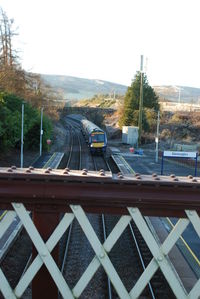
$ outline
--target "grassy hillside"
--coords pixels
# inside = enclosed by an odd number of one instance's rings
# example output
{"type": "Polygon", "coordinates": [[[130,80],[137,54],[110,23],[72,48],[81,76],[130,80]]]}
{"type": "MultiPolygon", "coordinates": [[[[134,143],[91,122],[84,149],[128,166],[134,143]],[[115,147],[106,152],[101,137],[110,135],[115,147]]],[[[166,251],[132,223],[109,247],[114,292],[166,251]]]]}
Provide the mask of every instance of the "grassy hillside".
{"type": "Polygon", "coordinates": [[[96,95],[90,99],[84,99],[77,102],[76,103],[75,101],[73,106],[80,107],[89,107],[106,109],[108,108],[115,109],[117,110],[123,103],[123,96],[118,96],[118,94],[115,98],[104,95],[96,95]]]}
{"type": "MultiPolygon", "coordinates": [[[[40,75],[44,81],[54,89],[57,93],[62,95],[65,100],[73,100],[90,99],[97,95],[101,94],[108,95],[114,97],[114,93],[117,95],[124,95],[127,90],[127,86],[105,81],[101,80],[95,80],[73,77],[69,76],[55,75],[44,75],[40,75]]],[[[200,88],[196,88],[183,86],[153,86],[161,101],[167,101],[176,102],[187,103],[200,104],[200,88]]]]}
{"type": "Polygon", "coordinates": [[[95,80],[79,78],[69,76],[53,75],[41,75],[42,79],[60,93],[61,93],[66,100],[74,100],[93,97],[96,94],[115,94],[113,93],[124,95],[127,89],[127,86],[101,80],[95,80]]]}

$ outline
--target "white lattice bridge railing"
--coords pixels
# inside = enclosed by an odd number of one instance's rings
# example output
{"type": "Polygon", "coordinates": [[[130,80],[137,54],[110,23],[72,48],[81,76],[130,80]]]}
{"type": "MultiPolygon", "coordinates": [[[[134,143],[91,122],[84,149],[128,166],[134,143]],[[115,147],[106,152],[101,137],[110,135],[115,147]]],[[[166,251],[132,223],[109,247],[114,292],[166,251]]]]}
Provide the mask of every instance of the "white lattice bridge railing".
{"type": "MultiPolygon", "coordinates": [[[[5,169],[0,169],[0,207],[9,209],[13,208],[21,221],[37,251],[36,256],[14,289],[10,285],[5,274],[0,268],[0,290],[5,298],[21,298],[27,288],[43,265],[46,267],[63,298],[79,298],[100,266],[103,267],[118,295],[122,299],[139,297],[157,270],[161,270],[174,294],[178,298],[200,298],[200,280],[197,281],[188,294],[170,260],[168,255],[190,222],[200,238],[199,204],[200,186],[198,179],[188,178],[177,178],[150,176],[132,176],[124,177],[92,172],[86,175],[79,172],[68,173],[56,170],[49,173],[41,173],[41,169],[30,172],[16,170],[10,173],[5,169]],[[132,220],[133,220],[143,237],[153,256],[151,261],[136,283],[133,283],[132,289],[128,292],[109,257],[113,247],[126,228],[132,220]],[[51,254],[54,249],[74,218],[76,218],[94,251],[94,258],[76,284],[71,290],[51,254]],[[116,213],[122,215],[110,234],[102,245],[87,217],[86,211],[102,213],[116,213]],[[161,245],[143,217],[148,215],[161,216],[177,216],[182,217],[161,245]],[[29,210],[35,212],[42,210],[44,217],[45,211],[54,211],[54,213],[65,212],[64,216],[54,229],[46,242],[42,239],[41,232],[36,226],[30,215],[29,210]]],[[[0,224],[0,236],[2,236],[6,226],[0,224]]],[[[13,212],[9,212],[11,216],[7,219],[13,218],[13,212]]]]}

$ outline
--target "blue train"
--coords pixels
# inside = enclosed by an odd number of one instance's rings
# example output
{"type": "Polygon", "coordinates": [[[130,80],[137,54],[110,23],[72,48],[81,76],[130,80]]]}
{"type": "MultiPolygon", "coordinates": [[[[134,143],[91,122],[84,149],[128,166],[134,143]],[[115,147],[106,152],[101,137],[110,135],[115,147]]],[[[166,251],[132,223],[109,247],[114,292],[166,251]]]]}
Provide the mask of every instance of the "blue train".
{"type": "Polygon", "coordinates": [[[102,154],[106,153],[107,143],[107,138],[106,134],[103,130],[93,123],[89,121],[86,119],[82,119],[81,121],[83,129],[84,134],[88,143],[88,145],[92,154],[97,153],[102,153],[102,154]]]}

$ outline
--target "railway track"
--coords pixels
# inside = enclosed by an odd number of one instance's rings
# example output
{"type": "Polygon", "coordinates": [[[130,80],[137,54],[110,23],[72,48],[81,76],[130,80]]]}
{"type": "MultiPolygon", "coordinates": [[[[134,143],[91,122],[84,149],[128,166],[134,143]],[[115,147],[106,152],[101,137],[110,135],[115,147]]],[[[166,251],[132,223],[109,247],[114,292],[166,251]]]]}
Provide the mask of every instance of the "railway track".
{"type": "MultiPolygon", "coordinates": [[[[65,246],[65,250],[62,250],[63,254],[61,270],[65,278],[69,285],[69,287],[73,289],[73,287],[82,275],[94,257],[94,253],[86,237],[83,233],[78,221],[74,219],[67,232],[65,237],[63,237],[65,246]]],[[[69,125],[71,129],[71,140],[72,140],[68,157],[67,165],[66,163],[67,168],[82,169],[82,165],[84,165],[88,168],[82,171],[88,171],[89,167],[91,170],[91,164],[92,158],[87,147],[83,138],[81,130],[79,126],[74,122],[70,121],[69,125]],[[79,151],[75,150],[79,147],[79,151]]],[[[105,286],[104,281],[106,281],[106,276],[102,268],[95,276],[91,283],[89,284],[88,288],[86,288],[80,298],[95,298],[98,293],[98,298],[105,298],[105,286]]],[[[101,227],[101,215],[94,215],[90,214],[92,215],[87,215],[94,228],[96,233],[98,233],[98,237],[103,241],[103,235],[101,227]]]]}
{"type": "MultiPolygon", "coordinates": [[[[128,290],[131,290],[134,282],[128,278],[133,277],[133,272],[136,268],[135,275],[135,283],[140,276],[147,265],[146,261],[150,262],[152,256],[142,237],[140,235],[140,240],[138,241],[138,237],[134,231],[137,231],[138,236],[138,231],[136,227],[133,223],[130,223],[129,227],[123,236],[123,242],[121,239],[118,243],[115,249],[111,251],[110,257],[112,261],[114,261],[115,266],[120,277],[124,277],[123,282],[128,290]],[[142,252],[146,251],[145,255],[145,261],[142,252]],[[123,263],[121,263],[121,258],[123,255],[123,263]],[[132,247],[132,251],[128,250],[132,247]],[[124,269],[126,269],[126,273],[125,274],[124,269]],[[126,254],[123,254],[125,250],[126,254]]],[[[117,216],[108,216],[101,214],[101,220],[103,231],[104,241],[121,217],[117,216]]],[[[111,170],[109,165],[107,161],[104,157],[93,156],[94,170],[97,171],[101,169],[107,171],[111,170]]],[[[154,291],[151,283],[150,282],[142,294],[147,298],[151,298],[155,299],[160,297],[155,296],[155,291],[154,291]]],[[[107,281],[107,298],[119,298],[115,291],[109,279],[107,281]]],[[[165,285],[163,282],[163,277],[162,279],[162,290],[161,292],[165,293],[166,298],[175,298],[165,280],[165,285]]],[[[120,170],[124,172],[125,168],[127,172],[131,170],[126,163],[122,163],[122,161],[114,161],[118,166],[120,170]]],[[[160,275],[157,278],[157,283],[161,282],[160,275]]]]}
{"type": "MultiPolygon", "coordinates": [[[[151,260],[152,259],[152,255],[149,249],[135,224],[131,221],[129,225],[126,229],[121,237],[115,245],[111,252],[109,256],[115,267],[119,275],[123,278],[123,282],[129,292],[133,286],[133,283],[137,281],[151,260]]],[[[153,298],[151,299],[160,298],[175,298],[174,294],[173,294],[161,272],[159,271],[158,275],[154,275],[153,279],[148,285],[145,289],[142,294],[143,298],[153,298]]],[[[116,224],[119,220],[121,216],[102,215],[104,226],[105,235],[109,235],[116,224]]],[[[111,285],[110,290],[111,295],[109,298],[115,299],[119,298],[112,286],[111,285]]]]}
{"type": "MultiPolygon", "coordinates": [[[[104,298],[115,299],[119,298],[106,274],[102,267],[99,268],[86,288],[81,292],[79,287],[79,294],[76,287],[74,287],[89,265],[93,261],[94,255],[94,251],[90,244],[79,223],[75,218],[60,242],[60,251],[59,262],[61,271],[70,288],[72,289],[76,297],[83,299],[90,298],[104,298]]],[[[152,258],[152,255],[149,249],[135,224],[131,222],[109,253],[109,257],[127,290],[130,291],[141,275],[143,271],[148,265],[152,258]]],[[[72,121],[67,121],[67,126],[69,130],[70,140],[67,150],[66,156],[67,158],[65,168],[69,169],[81,169],[85,172],[94,170],[100,171],[103,176],[105,171],[111,171],[111,167],[105,157],[99,156],[91,156],[87,146],[84,141],[80,126],[76,123],[72,121]]],[[[87,214],[88,219],[101,243],[103,244],[121,217],[117,215],[111,216],[105,215],[87,214]]],[[[158,271],[146,288],[144,290],[140,298],[154,298],[171,299],[175,297],[168,285],[161,272],[158,271]]],[[[11,257],[12,269],[13,267],[13,255],[17,262],[16,266],[22,275],[26,267],[30,260],[31,242],[27,239],[25,234],[21,234],[17,248],[14,248],[11,257]],[[15,255],[17,250],[23,255],[24,263],[20,262],[20,258],[15,255]]],[[[20,278],[16,275],[10,278],[12,288],[20,278]]],[[[118,164],[121,171],[125,171],[120,165],[121,161],[114,161],[118,164]]],[[[4,266],[6,271],[9,266],[8,259],[4,266]]],[[[29,299],[30,287],[25,295],[29,299]]],[[[51,162],[48,167],[52,166],[51,162]]],[[[125,166],[126,171],[129,169],[125,166]]]]}
{"type": "MultiPolygon", "coordinates": [[[[133,285],[132,276],[133,278],[133,272],[135,272],[135,283],[153,257],[147,246],[139,231],[132,220],[127,230],[123,235],[123,242],[121,239],[117,244],[115,249],[110,253],[110,257],[112,261],[113,261],[119,275],[124,278],[123,282],[129,292],[133,285]],[[121,258],[119,258],[123,256],[123,263],[121,263],[121,258]],[[130,252],[130,248],[134,249],[130,252]]],[[[150,282],[143,292],[144,297],[153,299],[158,298],[175,298],[175,297],[168,285],[161,272],[160,271],[159,275],[155,276],[152,283],[150,282]],[[159,289],[157,289],[157,285],[161,285],[159,289]]],[[[108,216],[101,214],[101,222],[103,233],[104,241],[121,217],[117,216],[108,216]]],[[[111,171],[109,164],[106,159],[102,156],[92,156],[94,165],[94,170],[97,171],[101,170],[107,171],[111,171]]],[[[118,158],[120,157],[115,157],[115,163],[119,169],[123,173],[132,173],[131,169],[128,164],[118,158]]],[[[119,298],[110,282],[108,278],[107,285],[107,298],[112,299],[119,298]]]]}
{"type": "MultiPolygon", "coordinates": [[[[109,255],[120,277],[123,277],[123,282],[129,292],[133,286],[133,276],[135,281],[136,282],[152,257],[152,256],[146,244],[133,223],[132,222],[112,250],[109,255]]],[[[69,285],[69,287],[73,289],[73,287],[82,275],[94,257],[94,253],[89,242],[83,233],[79,224],[75,218],[67,233],[64,257],[62,265],[62,272],[69,285]]],[[[81,169],[81,163],[77,163],[77,161],[81,161],[85,163],[86,156],[90,155],[92,160],[93,165],[91,163],[86,168],[88,169],[102,172],[111,170],[107,160],[102,156],[91,156],[89,151],[83,151],[82,148],[84,145],[83,139],[81,143],[81,134],[80,127],[72,121],[70,125],[71,127],[71,138],[72,142],[70,147],[69,160],[67,164],[68,169],[72,165],[76,167],[75,169],[81,169]],[[71,153],[77,152],[76,148],[79,148],[80,157],[71,153]],[[72,161],[76,159],[76,164],[72,161]]],[[[85,289],[80,298],[102,298],[117,299],[118,297],[110,281],[105,274],[102,268],[101,268],[90,283],[87,289],[85,289]]],[[[102,244],[119,220],[120,216],[96,215],[87,215],[102,244]]],[[[160,273],[154,279],[153,286],[151,282],[145,289],[142,294],[143,298],[175,298],[167,284],[163,279],[162,275],[160,273]],[[154,289],[157,285],[161,285],[160,294],[156,293],[154,289]]],[[[125,163],[125,168],[128,169],[127,165],[125,163]]],[[[119,163],[119,161],[115,161],[116,164],[119,163]]],[[[124,167],[120,170],[124,171],[124,167]]]]}

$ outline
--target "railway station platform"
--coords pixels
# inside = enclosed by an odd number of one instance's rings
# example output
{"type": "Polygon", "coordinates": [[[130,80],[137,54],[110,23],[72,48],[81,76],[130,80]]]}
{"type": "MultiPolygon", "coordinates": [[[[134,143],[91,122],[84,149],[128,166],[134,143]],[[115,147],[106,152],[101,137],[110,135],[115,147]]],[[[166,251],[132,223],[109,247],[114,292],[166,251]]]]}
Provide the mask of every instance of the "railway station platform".
{"type": "MultiPolygon", "coordinates": [[[[190,243],[195,245],[190,247],[187,242],[183,239],[183,243],[181,246],[182,251],[180,249],[177,245],[174,246],[169,255],[183,284],[187,291],[191,290],[196,283],[200,277],[200,255],[196,256],[194,252],[192,247],[196,246],[197,241],[200,249],[200,239],[196,236],[193,230],[190,235],[190,243]],[[182,252],[183,250],[184,252],[184,256],[182,252]]],[[[112,153],[112,157],[115,163],[119,166],[120,172],[124,175],[128,174],[141,173],[152,174],[159,173],[161,165],[161,160],[156,163],[155,160],[155,150],[144,150],[144,155],[136,155],[128,151],[119,152],[121,151],[117,148],[111,148],[112,153]]],[[[166,227],[165,222],[170,221],[167,217],[162,222],[162,218],[154,217],[145,217],[154,236],[160,244],[164,242],[168,234],[166,227]]],[[[188,174],[188,167],[184,169],[184,165],[179,171],[183,174],[188,174]]],[[[173,162],[172,164],[170,160],[168,172],[171,169],[171,173],[174,173],[173,162]]],[[[193,171],[190,167],[189,171],[193,171]]],[[[177,167],[176,163],[174,167],[177,167]]]]}

